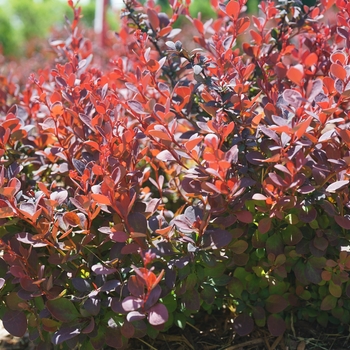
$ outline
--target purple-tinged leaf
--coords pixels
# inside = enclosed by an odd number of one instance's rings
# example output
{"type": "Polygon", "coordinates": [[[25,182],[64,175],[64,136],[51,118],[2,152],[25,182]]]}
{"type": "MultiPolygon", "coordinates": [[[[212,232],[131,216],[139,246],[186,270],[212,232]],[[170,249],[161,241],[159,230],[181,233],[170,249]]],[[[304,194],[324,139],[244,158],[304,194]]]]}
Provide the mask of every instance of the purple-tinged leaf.
{"type": "Polygon", "coordinates": [[[38,248],[43,247],[48,245],[45,243],[43,243],[38,240],[36,240],[32,239],[33,235],[29,233],[26,232],[16,233],[16,239],[21,242],[33,246],[34,248],[38,248]]]}
{"type": "Polygon", "coordinates": [[[131,100],[127,102],[127,103],[130,109],[138,114],[147,114],[149,113],[145,112],[143,108],[141,103],[135,100],[131,100]]]}
{"type": "Polygon", "coordinates": [[[49,311],[54,318],[62,322],[66,322],[66,323],[70,322],[74,320],[80,316],[79,312],[76,309],[74,305],[70,300],[63,298],[59,298],[57,299],[49,300],[46,302],[46,306],[49,311]]]}
{"type": "Polygon", "coordinates": [[[33,216],[35,213],[35,205],[32,203],[25,203],[25,202],[20,204],[20,209],[28,214],[30,215],[28,216],[33,216]]]}
{"type": "Polygon", "coordinates": [[[129,276],[127,287],[128,285],[128,289],[131,294],[136,297],[140,297],[144,294],[145,290],[145,283],[142,279],[141,277],[133,275],[135,276],[129,276]]]}
{"type": "Polygon", "coordinates": [[[117,270],[116,268],[112,268],[104,266],[100,263],[99,263],[92,266],[91,269],[95,274],[100,275],[107,275],[115,273],[117,270]]]}
{"type": "Polygon", "coordinates": [[[289,89],[285,89],[283,93],[283,99],[289,104],[293,107],[298,108],[300,105],[302,100],[302,96],[299,91],[289,89]]]}
{"type": "Polygon", "coordinates": [[[87,280],[80,277],[75,277],[71,280],[74,287],[74,288],[80,292],[90,292],[92,288],[91,287],[90,283],[87,280]]]}
{"type": "Polygon", "coordinates": [[[324,311],[332,310],[336,307],[338,299],[332,295],[328,295],[322,300],[321,304],[320,309],[324,311]]]}
{"type": "Polygon", "coordinates": [[[169,152],[171,151],[165,150],[164,150],[159,153],[158,154],[156,157],[158,159],[165,162],[168,161],[172,161],[177,159],[169,152]]]}
{"type": "Polygon", "coordinates": [[[12,335],[18,337],[23,337],[25,333],[27,330],[27,319],[25,315],[22,311],[14,310],[6,310],[5,313],[2,318],[3,325],[6,330],[12,335]]]}
{"type": "Polygon", "coordinates": [[[284,320],[280,315],[276,314],[272,314],[268,316],[267,322],[268,328],[271,335],[277,337],[284,334],[284,333],[286,329],[286,324],[284,320]]]}
{"type": "Polygon", "coordinates": [[[290,305],[289,304],[288,302],[282,295],[274,294],[275,295],[270,295],[265,301],[266,304],[265,305],[266,310],[271,313],[277,313],[281,312],[286,308],[290,305]]]}
{"type": "Polygon", "coordinates": [[[50,198],[52,200],[56,201],[60,205],[65,201],[68,196],[68,192],[65,190],[61,190],[63,191],[55,192],[51,193],[50,198]]]}
{"type": "Polygon", "coordinates": [[[127,296],[122,302],[122,307],[124,311],[128,312],[137,310],[142,307],[143,303],[144,303],[142,299],[132,296],[127,296]]]}
{"type": "Polygon", "coordinates": [[[129,238],[129,234],[127,232],[123,231],[115,231],[113,229],[109,235],[110,239],[115,242],[123,243],[124,242],[129,238]]]}
{"type": "Polygon", "coordinates": [[[94,297],[90,297],[85,301],[84,306],[85,310],[91,315],[93,316],[97,316],[99,314],[101,307],[101,302],[100,298],[94,297]]]}
{"type": "Polygon", "coordinates": [[[162,288],[158,285],[156,285],[151,291],[144,305],[144,309],[146,309],[146,310],[150,308],[155,304],[157,303],[162,292],[162,288]]]}
{"type": "Polygon", "coordinates": [[[269,173],[268,175],[271,180],[275,185],[281,187],[285,187],[289,185],[282,179],[282,177],[275,173],[269,173]]]}
{"type": "Polygon", "coordinates": [[[233,328],[236,333],[241,336],[245,336],[251,333],[254,329],[254,322],[251,316],[250,316],[246,314],[239,314],[235,319],[233,324],[233,328]]]}
{"type": "Polygon", "coordinates": [[[327,192],[334,193],[339,190],[343,188],[347,185],[349,184],[349,180],[340,180],[342,181],[337,181],[329,185],[326,189],[327,192]]]}
{"type": "Polygon", "coordinates": [[[5,283],[5,279],[4,278],[0,278],[0,291],[2,289],[5,283]]]}
{"type": "Polygon", "coordinates": [[[132,338],[135,333],[135,328],[132,323],[131,323],[127,321],[125,322],[124,322],[121,328],[121,332],[124,337],[128,338],[132,338]]]}
{"type": "Polygon", "coordinates": [[[195,289],[191,289],[193,290],[187,290],[181,299],[187,309],[193,311],[198,311],[200,307],[200,296],[197,290],[195,289]]]}
{"type": "Polygon", "coordinates": [[[128,322],[131,322],[140,320],[145,318],[146,316],[145,314],[141,313],[138,311],[132,311],[128,313],[126,318],[128,322]]]}
{"type": "Polygon", "coordinates": [[[82,328],[82,333],[87,334],[91,333],[95,328],[95,322],[93,317],[91,317],[90,320],[89,324],[83,329],[82,328]]]}
{"type": "Polygon", "coordinates": [[[107,292],[113,291],[120,285],[120,281],[116,280],[112,280],[105,282],[105,284],[101,287],[101,291],[104,292],[109,291],[107,292]]]}
{"type": "Polygon", "coordinates": [[[271,226],[271,218],[267,217],[262,219],[261,219],[258,224],[258,229],[261,234],[265,234],[266,233],[270,230],[271,226]]]}
{"type": "Polygon", "coordinates": [[[218,229],[216,229],[211,232],[210,233],[211,242],[212,244],[211,245],[213,249],[219,249],[229,244],[233,238],[231,233],[226,230],[218,229]]]}
{"type": "Polygon", "coordinates": [[[155,305],[149,310],[148,319],[149,323],[154,326],[158,326],[163,324],[167,322],[168,318],[169,317],[167,308],[162,304],[159,303],[155,305]]]}
{"type": "Polygon", "coordinates": [[[56,345],[60,344],[79,335],[80,333],[80,328],[76,327],[63,327],[54,333],[54,334],[51,339],[53,344],[56,345]]]}
{"type": "Polygon", "coordinates": [[[348,215],[343,216],[337,215],[333,217],[334,218],[337,224],[343,228],[347,230],[350,230],[350,216],[348,215]]]}
{"type": "Polygon", "coordinates": [[[305,223],[309,223],[316,219],[317,215],[317,212],[315,208],[308,208],[307,211],[304,211],[302,208],[300,211],[298,217],[301,221],[305,223]]]}

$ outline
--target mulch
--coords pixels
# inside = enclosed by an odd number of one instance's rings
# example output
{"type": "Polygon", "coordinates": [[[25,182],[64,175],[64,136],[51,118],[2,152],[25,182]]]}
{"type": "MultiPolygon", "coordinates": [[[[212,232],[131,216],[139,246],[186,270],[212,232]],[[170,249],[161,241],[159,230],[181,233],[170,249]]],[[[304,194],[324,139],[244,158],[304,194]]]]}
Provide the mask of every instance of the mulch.
{"type": "MultiPolygon", "coordinates": [[[[186,326],[184,330],[175,327],[166,333],[160,333],[156,339],[145,337],[141,339],[131,339],[128,350],[346,350],[350,349],[350,335],[349,330],[341,334],[337,332],[337,327],[328,327],[325,329],[317,325],[311,324],[301,321],[296,324],[293,330],[290,330],[280,337],[272,337],[269,333],[267,329],[258,329],[249,335],[241,337],[236,334],[233,329],[233,322],[232,317],[229,312],[221,312],[200,318],[196,317],[195,326],[189,323],[186,326]]],[[[0,350],[34,350],[35,348],[25,336],[23,339],[16,338],[9,335],[0,341],[0,350]]],[[[111,349],[107,346],[104,350],[111,349]]]]}

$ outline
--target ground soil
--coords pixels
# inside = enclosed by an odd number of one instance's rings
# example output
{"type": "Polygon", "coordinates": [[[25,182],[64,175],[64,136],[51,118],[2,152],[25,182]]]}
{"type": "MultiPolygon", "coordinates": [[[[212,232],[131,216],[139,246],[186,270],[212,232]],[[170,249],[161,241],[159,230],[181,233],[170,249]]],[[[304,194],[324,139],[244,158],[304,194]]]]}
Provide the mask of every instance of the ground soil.
{"type": "MultiPolygon", "coordinates": [[[[166,333],[161,333],[156,339],[152,339],[145,337],[140,340],[136,339],[131,340],[128,350],[346,350],[350,349],[350,332],[346,331],[340,334],[335,327],[322,328],[317,325],[301,322],[293,327],[294,329],[279,337],[272,337],[267,330],[262,329],[258,329],[248,336],[240,337],[233,332],[232,318],[230,314],[225,312],[219,314],[211,315],[200,319],[200,322],[196,321],[196,325],[187,325],[185,329],[174,328],[170,331],[166,333]]],[[[26,338],[21,339],[12,337],[8,335],[0,337],[0,350],[35,350],[26,338]]],[[[104,350],[110,350],[107,346],[104,350]]]]}

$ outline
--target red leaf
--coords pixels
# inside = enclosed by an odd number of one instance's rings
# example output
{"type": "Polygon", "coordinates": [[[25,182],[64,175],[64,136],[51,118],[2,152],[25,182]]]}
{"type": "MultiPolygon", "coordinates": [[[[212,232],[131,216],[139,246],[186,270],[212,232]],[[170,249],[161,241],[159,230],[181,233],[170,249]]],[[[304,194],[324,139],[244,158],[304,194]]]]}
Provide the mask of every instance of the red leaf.
{"type": "Polygon", "coordinates": [[[343,81],[346,79],[347,75],[346,70],[340,65],[336,63],[333,63],[331,66],[330,71],[334,76],[343,81]]]}
{"type": "Polygon", "coordinates": [[[236,1],[230,1],[226,6],[226,11],[227,15],[228,15],[234,18],[235,19],[237,19],[239,15],[241,9],[239,3],[236,1]]]}
{"type": "Polygon", "coordinates": [[[309,67],[313,65],[316,65],[318,61],[318,57],[316,53],[312,52],[314,53],[311,53],[306,57],[304,62],[305,66],[309,67]]]}
{"type": "Polygon", "coordinates": [[[248,29],[250,25],[250,21],[249,17],[245,17],[238,19],[237,24],[237,34],[243,33],[244,32],[248,29]]]}
{"type": "Polygon", "coordinates": [[[194,24],[196,28],[200,34],[204,34],[204,28],[203,23],[199,20],[194,18],[193,21],[194,24]]]}
{"type": "Polygon", "coordinates": [[[291,67],[290,67],[287,72],[287,77],[293,82],[298,85],[300,85],[302,80],[304,76],[304,73],[303,66],[299,64],[296,65],[291,67]]]}

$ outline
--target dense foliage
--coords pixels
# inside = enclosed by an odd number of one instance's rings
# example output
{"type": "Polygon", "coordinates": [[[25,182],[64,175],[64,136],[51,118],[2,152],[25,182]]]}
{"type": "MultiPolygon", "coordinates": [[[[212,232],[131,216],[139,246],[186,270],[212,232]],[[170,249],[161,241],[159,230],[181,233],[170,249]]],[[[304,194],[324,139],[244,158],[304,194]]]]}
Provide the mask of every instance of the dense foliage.
{"type": "Polygon", "coordinates": [[[245,0],[231,1],[225,4],[211,1],[218,17],[205,23],[189,15],[187,2],[171,0],[172,15],[163,14],[150,0],[145,8],[133,0],[127,0],[117,42],[109,52],[111,64],[101,66],[93,59],[91,42],[84,38],[78,26],[81,10],[68,1],[74,13],[69,39],[51,42],[58,56],[50,69],[44,69],[31,75],[27,85],[20,91],[7,77],[2,77],[0,96],[0,246],[2,253],[0,260],[0,315],[6,329],[15,336],[23,336],[26,330],[39,349],[49,349],[52,343],[64,348],[101,349],[107,346],[125,348],[130,338],[153,337],[175,325],[181,327],[194,320],[190,315],[226,308],[231,310],[236,332],[241,335],[249,334],[254,328],[267,326],[272,335],[279,336],[301,319],[316,322],[325,327],[329,324],[348,327],[350,320],[350,256],[340,248],[349,244],[350,216],[349,180],[350,176],[349,84],[350,76],[349,53],[350,3],[345,0],[324,0],[310,8],[297,2],[261,2],[259,17],[245,15],[245,0]],[[196,35],[182,33],[177,27],[177,20],[186,15],[196,35]]]}

